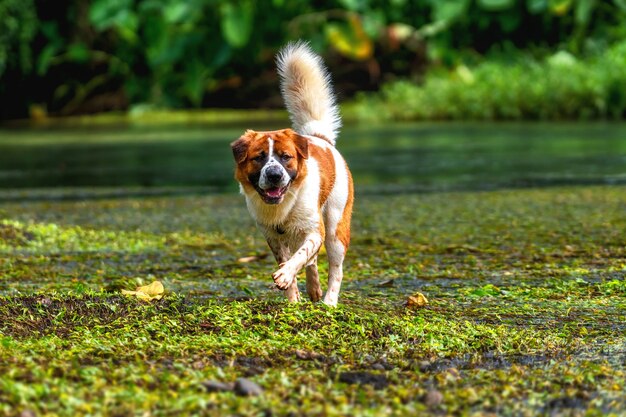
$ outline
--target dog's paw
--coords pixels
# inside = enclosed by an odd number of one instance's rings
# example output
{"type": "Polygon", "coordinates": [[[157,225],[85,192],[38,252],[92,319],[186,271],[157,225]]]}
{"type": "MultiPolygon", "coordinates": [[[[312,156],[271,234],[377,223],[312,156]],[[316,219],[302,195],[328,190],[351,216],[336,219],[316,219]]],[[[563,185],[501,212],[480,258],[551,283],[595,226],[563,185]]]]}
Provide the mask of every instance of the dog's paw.
{"type": "Polygon", "coordinates": [[[330,307],[336,307],[338,303],[338,298],[336,295],[334,296],[331,294],[327,293],[324,298],[323,301],[323,303],[330,307]]]}
{"type": "Polygon", "coordinates": [[[272,277],[275,283],[276,287],[282,290],[285,290],[290,287],[294,280],[296,275],[296,271],[291,268],[288,263],[284,263],[280,265],[280,269],[273,273],[272,277]]]}

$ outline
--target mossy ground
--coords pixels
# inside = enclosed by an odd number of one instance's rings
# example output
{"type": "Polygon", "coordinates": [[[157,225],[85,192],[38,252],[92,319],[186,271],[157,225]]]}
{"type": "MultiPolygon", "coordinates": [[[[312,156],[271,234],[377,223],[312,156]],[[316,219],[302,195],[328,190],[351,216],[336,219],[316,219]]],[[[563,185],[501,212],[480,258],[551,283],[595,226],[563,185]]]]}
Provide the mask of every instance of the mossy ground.
{"type": "Polygon", "coordinates": [[[26,409],[38,415],[352,415],[626,415],[626,188],[615,186],[389,196],[359,195],[355,211],[352,244],[345,267],[345,280],[338,309],[308,302],[290,306],[270,283],[274,264],[239,195],[71,199],[82,192],[74,190],[55,195],[68,199],[21,199],[12,194],[0,195],[0,344],[0,415],[18,415],[26,409]],[[207,379],[228,382],[244,376],[264,387],[264,395],[249,398],[205,391],[201,383],[207,379]],[[165,298],[147,303],[119,294],[122,288],[131,289],[156,279],[166,284],[165,298]],[[429,298],[429,306],[411,310],[403,305],[408,296],[418,290],[429,298]],[[358,371],[377,384],[348,384],[342,374],[358,371]],[[239,263],[239,258],[254,255],[258,261],[239,263]],[[443,395],[438,401],[425,394],[437,390],[443,395]]]}

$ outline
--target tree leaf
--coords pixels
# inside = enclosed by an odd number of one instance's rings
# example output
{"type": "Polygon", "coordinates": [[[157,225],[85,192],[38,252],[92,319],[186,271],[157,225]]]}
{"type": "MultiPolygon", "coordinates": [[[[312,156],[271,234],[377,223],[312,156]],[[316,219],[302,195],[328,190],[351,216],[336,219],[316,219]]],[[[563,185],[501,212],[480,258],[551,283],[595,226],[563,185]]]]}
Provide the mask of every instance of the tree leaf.
{"type": "Polygon", "coordinates": [[[120,21],[125,19],[128,14],[132,12],[132,0],[96,0],[91,5],[89,11],[89,18],[91,22],[97,30],[104,30],[118,25],[120,21]]]}
{"type": "Polygon", "coordinates": [[[252,3],[248,1],[236,2],[238,3],[230,2],[223,3],[220,8],[221,18],[220,22],[222,34],[228,43],[234,47],[243,47],[248,41],[252,31],[253,16],[254,12],[252,3]]]}
{"type": "Polygon", "coordinates": [[[548,7],[548,0],[527,0],[527,3],[526,1],[528,11],[533,14],[538,14],[546,11],[548,7]]]}
{"type": "Polygon", "coordinates": [[[50,66],[52,62],[52,60],[58,52],[58,46],[53,43],[49,43],[44,47],[42,51],[39,55],[37,65],[37,74],[41,76],[45,74],[50,66]]]}
{"type": "Polygon", "coordinates": [[[352,11],[356,11],[361,10],[367,7],[367,1],[365,0],[339,0],[339,2],[342,6],[348,10],[352,11]]]}
{"type": "Polygon", "coordinates": [[[439,1],[432,1],[433,11],[433,17],[435,21],[447,21],[447,22],[455,20],[463,15],[467,10],[469,4],[469,0],[450,0],[444,1],[439,0],[439,1]]]}
{"type": "Polygon", "coordinates": [[[86,45],[82,43],[76,43],[69,46],[67,53],[68,57],[74,62],[83,63],[87,62],[89,59],[89,51],[86,45]]]}
{"type": "Polygon", "coordinates": [[[326,30],[327,37],[331,45],[339,52],[346,57],[357,60],[365,60],[370,58],[373,53],[373,45],[371,40],[364,31],[360,18],[356,15],[350,15],[347,24],[343,23],[331,23],[327,25],[326,30]]]}
{"type": "Polygon", "coordinates": [[[576,22],[581,25],[586,25],[590,20],[595,4],[595,0],[578,0],[576,4],[575,15],[576,22]]]}
{"type": "Polygon", "coordinates": [[[515,0],[478,0],[478,5],[484,9],[490,11],[498,11],[505,10],[511,8],[515,4],[515,0]]]}
{"type": "Polygon", "coordinates": [[[171,23],[177,23],[185,20],[188,16],[190,7],[188,3],[182,2],[177,2],[173,3],[169,3],[163,10],[163,15],[166,22],[171,23]]]}
{"type": "Polygon", "coordinates": [[[550,8],[553,14],[560,16],[567,14],[572,4],[572,0],[550,0],[550,8]]]}
{"type": "Polygon", "coordinates": [[[196,58],[192,58],[185,66],[183,88],[186,96],[192,103],[196,107],[200,105],[205,91],[206,80],[208,75],[208,71],[200,60],[196,58]]]}
{"type": "Polygon", "coordinates": [[[137,42],[137,30],[139,23],[138,18],[133,8],[133,4],[132,0],[96,0],[91,5],[89,11],[89,18],[96,30],[103,31],[109,29],[113,29],[126,40],[130,42],[137,42]]]}
{"type": "Polygon", "coordinates": [[[624,12],[626,12],[626,0],[613,0],[616,6],[624,12]]]}

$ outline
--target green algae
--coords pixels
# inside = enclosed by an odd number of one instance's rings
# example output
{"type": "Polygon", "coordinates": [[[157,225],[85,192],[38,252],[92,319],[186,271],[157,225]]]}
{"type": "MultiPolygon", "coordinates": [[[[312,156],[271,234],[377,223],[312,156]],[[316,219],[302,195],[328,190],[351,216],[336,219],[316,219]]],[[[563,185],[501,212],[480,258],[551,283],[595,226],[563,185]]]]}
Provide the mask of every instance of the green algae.
{"type": "MultiPolygon", "coordinates": [[[[617,186],[391,196],[358,196],[354,221],[354,237],[345,266],[345,281],[338,309],[305,302],[291,306],[270,284],[274,264],[240,197],[227,195],[101,198],[71,201],[5,199],[0,205],[0,415],[17,415],[27,409],[39,415],[389,415],[620,415],[625,413],[626,280],[626,188],[617,186]],[[246,376],[266,389],[261,397],[243,398],[231,392],[207,393],[200,384],[208,379],[229,382],[246,376]],[[163,300],[147,303],[122,296],[119,292],[158,279],[164,282],[167,291],[163,300]],[[385,386],[341,380],[346,371],[384,377],[385,386]],[[405,299],[418,290],[429,298],[428,307],[407,310],[405,299]],[[426,401],[427,392],[440,391],[441,402],[426,401]],[[238,258],[254,255],[258,260],[242,264],[238,258]]],[[[322,255],[321,274],[328,270],[322,255]]]]}

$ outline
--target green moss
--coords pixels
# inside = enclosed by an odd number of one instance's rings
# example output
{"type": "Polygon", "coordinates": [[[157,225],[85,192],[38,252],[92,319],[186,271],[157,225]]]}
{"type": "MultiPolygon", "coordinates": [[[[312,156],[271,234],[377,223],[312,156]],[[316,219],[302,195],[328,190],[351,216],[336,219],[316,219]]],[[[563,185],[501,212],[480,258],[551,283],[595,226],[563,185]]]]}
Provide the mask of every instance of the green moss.
{"type": "MultiPolygon", "coordinates": [[[[623,347],[626,342],[626,286],[625,187],[574,187],[534,190],[392,196],[358,196],[344,286],[338,309],[308,302],[291,305],[270,285],[273,262],[239,196],[210,196],[134,198],[106,200],[5,202],[0,205],[0,293],[0,415],[14,415],[28,409],[42,415],[188,415],[357,415],[442,414],[465,415],[490,412],[500,415],[529,415],[578,412],[588,415],[622,414],[626,409],[622,393],[626,382],[623,347]],[[200,384],[207,380],[231,382],[248,376],[266,390],[256,398],[239,397],[232,392],[207,393],[200,384]],[[165,298],[148,303],[120,295],[120,291],[156,279],[165,282],[165,298]],[[347,370],[385,376],[386,388],[363,384],[350,387],[339,377],[347,370]],[[404,300],[418,290],[430,299],[427,308],[407,309],[404,300]],[[425,401],[426,392],[437,389],[443,396],[440,404],[425,401]],[[254,254],[259,260],[242,264],[237,259],[254,254]]],[[[322,256],[321,272],[328,270],[322,256]]]]}

